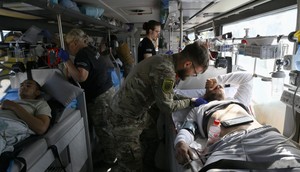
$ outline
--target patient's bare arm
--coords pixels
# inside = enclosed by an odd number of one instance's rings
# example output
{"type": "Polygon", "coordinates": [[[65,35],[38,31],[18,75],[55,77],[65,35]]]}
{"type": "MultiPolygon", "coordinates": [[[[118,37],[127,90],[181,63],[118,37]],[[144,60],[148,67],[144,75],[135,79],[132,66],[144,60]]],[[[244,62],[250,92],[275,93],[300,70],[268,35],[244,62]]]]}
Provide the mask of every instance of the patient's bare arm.
{"type": "Polygon", "coordinates": [[[8,100],[4,100],[2,104],[1,108],[4,109],[10,110],[15,112],[19,118],[26,122],[29,128],[37,134],[42,135],[40,134],[44,134],[47,130],[49,126],[50,122],[50,118],[45,114],[40,114],[36,116],[32,116],[34,115],[28,113],[25,109],[15,102],[8,100]]]}

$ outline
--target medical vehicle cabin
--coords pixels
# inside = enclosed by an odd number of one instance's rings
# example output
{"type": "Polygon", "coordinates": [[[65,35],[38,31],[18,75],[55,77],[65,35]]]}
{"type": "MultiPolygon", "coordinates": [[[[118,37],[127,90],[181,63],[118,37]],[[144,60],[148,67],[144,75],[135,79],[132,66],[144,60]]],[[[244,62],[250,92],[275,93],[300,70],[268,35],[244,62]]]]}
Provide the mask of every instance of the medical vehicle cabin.
{"type": "MultiPolygon", "coordinates": [[[[116,94],[125,81],[123,62],[115,56],[112,50],[123,43],[127,43],[132,60],[133,68],[138,64],[138,45],[147,34],[142,25],[152,19],[161,23],[161,29],[158,40],[152,42],[157,55],[162,54],[175,54],[181,52],[187,45],[198,41],[207,45],[210,53],[209,66],[204,73],[181,80],[174,87],[174,92],[185,96],[200,97],[205,94],[205,84],[207,79],[234,72],[248,72],[253,74],[253,91],[249,108],[254,118],[263,125],[269,125],[275,128],[284,136],[299,146],[300,140],[300,95],[299,91],[300,81],[300,0],[294,0],[0,0],[0,94],[1,102],[6,99],[17,100],[19,85],[26,79],[30,77],[37,81],[43,89],[43,97],[49,104],[52,116],[50,126],[46,133],[30,140],[19,147],[10,161],[7,171],[16,172],[20,171],[37,172],[47,171],[90,172],[110,171],[110,167],[95,163],[94,155],[98,138],[88,116],[85,92],[78,82],[71,81],[62,58],[58,56],[60,49],[67,49],[64,39],[69,30],[76,28],[83,30],[89,37],[89,42],[100,52],[103,46],[107,48],[113,68],[111,75],[116,94]]],[[[157,149],[155,159],[156,168],[168,172],[186,172],[194,170],[185,168],[176,161],[174,147],[174,140],[188,112],[183,110],[182,113],[165,114],[164,129],[159,131],[159,135],[163,135],[164,143],[157,149]]],[[[231,96],[238,90],[230,84],[225,86],[226,95],[231,96]]],[[[74,60],[74,56],[70,56],[70,60],[74,60]]]]}

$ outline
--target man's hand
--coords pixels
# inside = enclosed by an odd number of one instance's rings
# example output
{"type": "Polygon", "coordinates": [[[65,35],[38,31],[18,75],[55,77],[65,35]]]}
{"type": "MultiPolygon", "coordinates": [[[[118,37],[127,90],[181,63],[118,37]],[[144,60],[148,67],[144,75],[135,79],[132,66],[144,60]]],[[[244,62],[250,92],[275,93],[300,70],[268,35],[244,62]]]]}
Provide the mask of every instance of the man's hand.
{"type": "Polygon", "coordinates": [[[218,86],[217,81],[217,80],[213,78],[211,79],[207,79],[205,87],[207,90],[213,90],[218,86]]]}
{"type": "Polygon", "coordinates": [[[62,49],[60,49],[58,53],[58,57],[60,57],[61,58],[63,62],[65,62],[69,60],[69,56],[68,52],[62,49]]]}
{"type": "Polygon", "coordinates": [[[186,164],[192,160],[195,159],[194,155],[191,149],[185,142],[181,141],[177,143],[175,147],[176,151],[176,158],[179,164],[183,165],[186,164]]]}
{"type": "Polygon", "coordinates": [[[12,101],[9,100],[5,100],[2,102],[1,109],[9,110],[13,110],[18,106],[20,106],[18,104],[12,101]]]}

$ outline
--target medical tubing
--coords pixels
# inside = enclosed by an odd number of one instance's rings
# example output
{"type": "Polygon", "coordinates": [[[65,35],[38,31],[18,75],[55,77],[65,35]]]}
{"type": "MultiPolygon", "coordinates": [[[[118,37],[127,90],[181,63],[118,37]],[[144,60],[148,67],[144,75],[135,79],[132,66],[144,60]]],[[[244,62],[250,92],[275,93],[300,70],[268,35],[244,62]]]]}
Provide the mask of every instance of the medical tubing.
{"type": "Polygon", "coordinates": [[[296,147],[300,148],[300,146],[297,144],[293,142],[292,138],[295,136],[296,132],[296,127],[297,125],[296,120],[295,105],[295,98],[298,91],[300,85],[299,84],[294,92],[292,102],[292,110],[293,114],[292,112],[293,124],[293,130],[290,136],[283,141],[278,143],[277,146],[280,144],[282,144],[288,141],[292,141],[290,142],[296,146],[296,147]]]}
{"type": "MultiPolygon", "coordinates": [[[[238,131],[243,132],[244,132],[243,136],[237,140],[233,142],[231,141],[229,142],[225,140],[224,141],[227,145],[228,146],[236,144],[240,142],[241,143],[243,138],[248,134],[248,131],[246,129],[242,129],[238,131]]],[[[218,151],[219,151],[218,147],[216,150],[206,152],[205,156],[208,158],[209,158],[209,157],[213,152],[218,151]]],[[[236,132],[237,132],[237,130],[233,130],[235,131],[230,132],[221,138],[222,140],[227,137],[236,132]]],[[[224,148],[221,150],[228,150],[232,148],[224,149],[224,148]]],[[[243,155],[242,153],[241,155],[243,155]]]]}
{"type": "MultiPolygon", "coordinates": [[[[121,87],[122,82],[121,84],[122,80],[121,75],[121,71],[119,65],[116,63],[116,67],[117,71],[116,71],[119,81],[121,87]]],[[[115,62],[117,61],[116,60],[112,52],[112,47],[109,48],[110,52],[110,55],[114,62],[115,62]]]]}
{"type": "Polygon", "coordinates": [[[203,167],[205,163],[206,160],[205,160],[202,158],[206,155],[203,155],[205,154],[201,155],[200,151],[192,147],[190,147],[193,152],[195,152],[195,153],[198,157],[199,158],[194,158],[189,160],[189,161],[182,165],[185,168],[190,169],[191,172],[195,172],[199,170],[195,169],[191,163],[194,162],[199,162],[201,163],[201,167],[203,167]]]}
{"type": "Polygon", "coordinates": [[[204,157],[206,155],[202,154],[203,152],[203,150],[199,150],[192,147],[190,147],[197,155],[199,158],[195,159],[192,160],[197,160],[202,161],[200,162],[204,165],[205,164],[204,157]]]}
{"type": "MultiPolygon", "coordinates": [[[[289,140],[288,138],[276,144],[273,143],[269,144],[264,143],[263,145],[260,143],[256,143],[258,144],[244,142],[243,139],[245,136],[249,134],[249,131],[244,129],[243,128],[244,133],[237,141],[233,142],[225,142],[228,144],[227,146],[233,145],[238,143],[238,142],[244,146],[244,145],[253,146],[262,146],[273,145],[275,149],[276,147],[285,143],[289,140]]],[[[204,156],[208,158],[213,153],[220,150],[220,149],[216,148],[218,149],[208,151],[204,156]]],[[[218,156],[228,155],[228,153],[218,153],[218,156]]],[[[246,155],[243,153],[236,153],[236,152],[233,154],[238,155],[246,155]]],[[[226,149],[222,148],[223,151],[232,149],[233,148],[229,147],[226,149]]],[[[283,145],[286,147],[288,146],[291,147],[292,145],[288,144],[283,145]]],[[[222,139],[227,136],[225,134],[222,139]]],[[[247,155],[252,155],[248,153],[247,155]]],[[[294,145],[296,145],[293,143],[292,141],[293,145],[294,145]]],[[[229,132],[227,135],[230,134],[229,132]]],[[[235,132],[230,132],[233,133],[235,132]]]]}
{"type": "MultiPolygon", "coordinates": [[[[217,151],[223,150],[221,151],[228,150],[232,150],[231,146],[230,148],[225,148],[227,149],[221,148],[223,149],[218,149],[211,151],[207,152],[204,156],[207,160],[209,158],[211,154],[217,151]]],[[[263,144],[265,145],[257,144],[252,144],[242,143],[242,140],[240,144],[242,144],[243,148],[245,145],[258,146],[262,146],[273,145],[271,144],[263,144]]],[[[224,153],[220,153],[213,155],[216,156],[227,156],[230,154],[227,152],[222,152],[224,153]]],[[[245,152],[237,153],[238,152],[233,152],[229,155],[238,155],[242,156],[245,155],[245,152]]],[[[253,155],[257,154],[256,152],[254,153],[247,153],[247,155],[253,155]]],[[[279,144],[275,144],[277,145],[274,145],[274,148],[276,148],[276,146],[280,145],[279,144]]],[[[284,146],[288,146],[290,145],[286,145],[284,146]]],[[[244,149],[243,149],[244,151],[246,150],[244,149]]]]}
{"type": "Polygon", "coordinates": [[[291,140],[294,136],[296,132],[296,124],[297,126],[296,120],[295,105],[295,98],[300,85],[298,84],[296,89],[293,95],[292,108],[293,113],[292,117],[294,120],[293,119],[294,122],[293,127],[293,131],[291,135],[287,140],[291,140]]]}

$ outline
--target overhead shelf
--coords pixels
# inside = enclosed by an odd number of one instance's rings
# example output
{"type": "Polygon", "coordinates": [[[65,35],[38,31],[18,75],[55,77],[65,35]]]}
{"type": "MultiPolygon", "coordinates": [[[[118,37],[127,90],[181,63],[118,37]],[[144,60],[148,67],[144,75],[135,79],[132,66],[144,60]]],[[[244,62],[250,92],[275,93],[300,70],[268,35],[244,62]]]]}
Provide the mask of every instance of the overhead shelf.
{"type": "Polygon", "coordinates": [[[65,23],[69,25],[85,27],[85,28],[98,29],[105,29],[118,30],[121,28],[110,24],[105,21],[91,17],[74,10],[70,9],[67,8],[58,4],[54,4],[52,3],[48,0],[4,0],[2,4],[9,3],[24,3],[32,5],[32,6],[42,8],[40,9],[36,8],[32,8],[35,10],[18,11],[27,14],[29,14],[41,17],[45,19],[49,22],[55,22],[57,19],[57,15],[60,14],[63,25],[65,23]]]}

